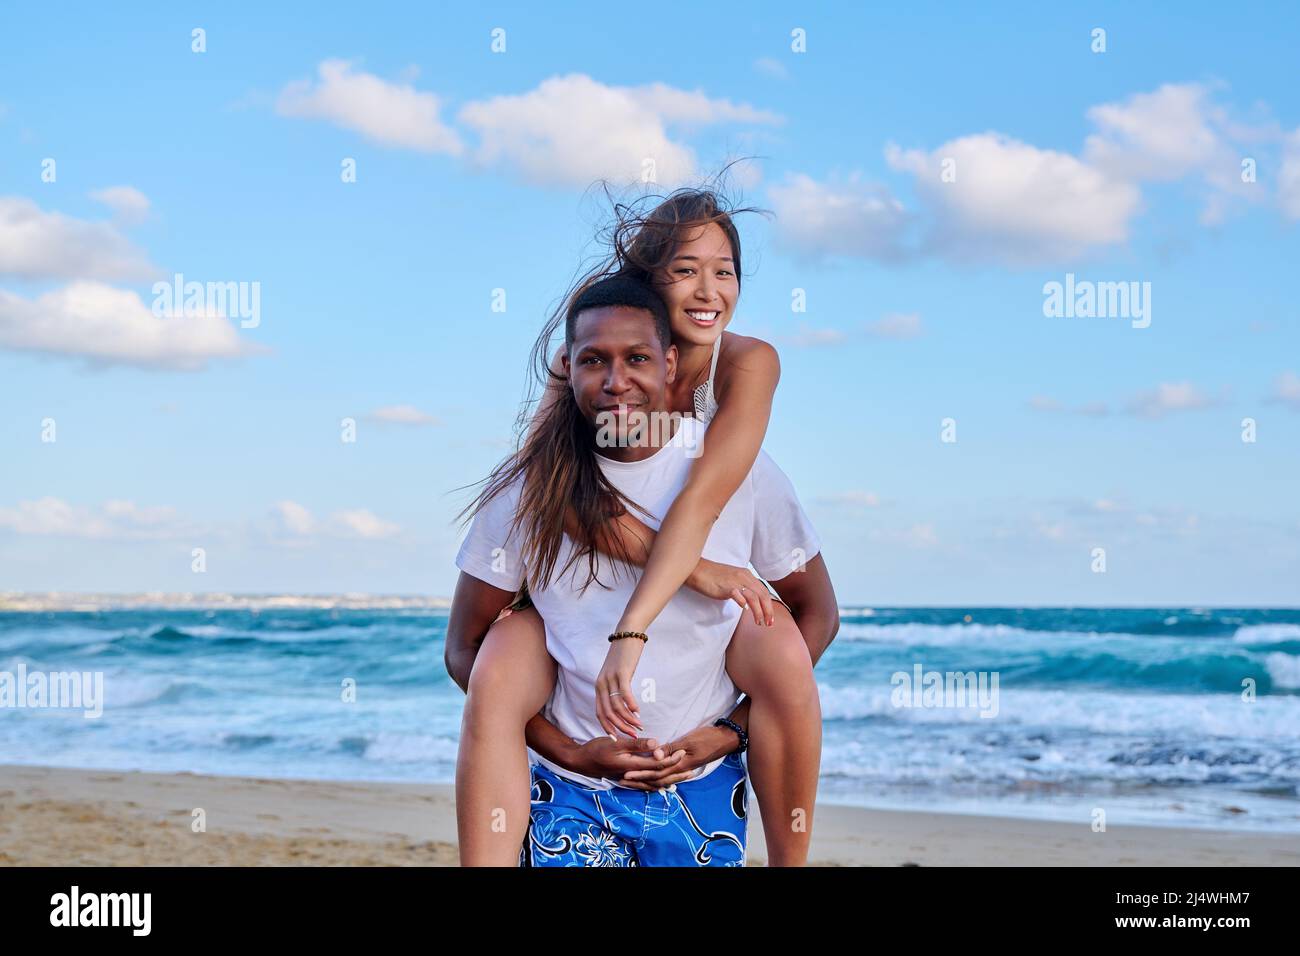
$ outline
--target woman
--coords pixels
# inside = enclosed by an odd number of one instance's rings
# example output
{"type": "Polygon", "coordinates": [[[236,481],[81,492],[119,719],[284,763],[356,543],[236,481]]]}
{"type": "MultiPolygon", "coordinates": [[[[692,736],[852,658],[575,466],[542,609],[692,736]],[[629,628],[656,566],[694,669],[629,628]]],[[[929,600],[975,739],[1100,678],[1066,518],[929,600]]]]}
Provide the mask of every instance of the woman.
{"type": "MultiPolygon", "coordinates": [[[[741,248],[731,213],[712,189],[686,189],[675,192],[645,217],[619,204],[611,236],[612,256],[578,282],[565,303],[593,281],[615,273],[630,273],[654,286],[667,304],[678,359],[676,380],[669,387],[669,408],[711,421],[700,456],[657,533],[626,511],[607,521],[607,538],[595,542],[599,551],[645,567],[616,630],[645,631],[683,585],[720,600],[734,600],[746,609],[728,647],[727,670],[733,681],[750,698],[748,769],[763,814],[770,865],[802,865],[806,860],[820,759],[821,720],[810,652],[789,611],[751,571],[700,559],[713,521],[747,476],[762,444],[780,371],[777,353],[767,342],[727,332],[740,290],[741,248]]],[[[523,726],[543,707],[555,682],[555,665],[546,650],[544,623],[525,597],[504,610],[487,634],[475,659],[462,729],[456,784],[462,865],[514,865],[527,830],[529,779],[523,726]]],[[[643,644],[639,640],[613,641],[596,685],[600,725],[636,737],[639,721],[630,684],[643,644]]],[[[538,416],[565,386],[557,356],[547,369],[546,352],[565,310],[562,304],[537,340],[533,359],[548,381],[538,416]]],[[[703,759],[681,750],[664,758],[664,766],[685,769],[653,782],[653,790],[689,778],[703,759]]],[[[651,774],[639,771],[620,780],[618,785],[649,790],[635,778],[651,774]]]]}

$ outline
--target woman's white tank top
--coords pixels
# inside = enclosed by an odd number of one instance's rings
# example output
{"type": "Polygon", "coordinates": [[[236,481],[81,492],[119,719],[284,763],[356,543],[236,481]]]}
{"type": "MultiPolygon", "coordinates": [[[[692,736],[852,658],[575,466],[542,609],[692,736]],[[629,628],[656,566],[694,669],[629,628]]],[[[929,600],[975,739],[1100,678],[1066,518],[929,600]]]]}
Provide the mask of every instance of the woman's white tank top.
{"type": "Polygon", "coordinates": [[[718,406],[713,387],[722,336],[720,334],[715,343],[711,361],[709,376],[706,382],[697,387],[694,393],[694,402],[695,416],[703,422],[708,423],[716,413],[718,406]]]}

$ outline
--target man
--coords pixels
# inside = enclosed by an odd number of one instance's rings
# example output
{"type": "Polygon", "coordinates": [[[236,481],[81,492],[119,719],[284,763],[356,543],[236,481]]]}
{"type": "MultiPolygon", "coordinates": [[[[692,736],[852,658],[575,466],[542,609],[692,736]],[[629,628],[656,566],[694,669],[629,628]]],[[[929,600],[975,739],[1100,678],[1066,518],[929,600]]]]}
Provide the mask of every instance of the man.
{"type": "MultiPolygon", "coordinates": [[[[693,418],[674,418],[661,429],[676,363],[666,309],[654,290],[625,276],[600,281],[579,294],[569,309],[563,365],[570,386],[530,437],[531,459],[501,473],[509,480],[478,512],[456,559],[461,574],[448,630],[447,662],[454,679],[465,688],[476,648],[499,610],[527,579],[532,601],[545,621],[547,649],[558,665],[555,688],[543,712],[528,725],[533,784],[529,828],[521,856],[522,865],[744,865],[746,835],[746,779],[737,730],[715,723],[729,714],[743,732],[747,705],[736,706],[737,690],[726,670],[726,652],[742,609],[682,588],[656,620],[644,646],[637,673],[638,711],[647,737],[634,741],[614,741],[597,721],[594,684],[609,647],[607,627],[618,619],[635,583],[629,564],[611,560],[592,546],[607,497],[617,494],[648,512],[642,519],[655,528],[681,489],[708,426],[693,418]],[[622,784],[622,771],[665,771],[671,763],[653,743],[667,739],[673,755],[680,740],[702,732],[725,741],[688,780],[650,791],[622,784]],[[579,543],[564,533],[568,508],[580,516],[579,543]],[[547,478],[548,498],[530,490],[527,477],[539,473],[547,478]],[[539,509],[553,517],[530,525],[515,520],[539,509]]],[[[801,621],[824,630],[838,616],[817,537],[784,475],[762,451],[751,472],[711,528],[703,556],[709,560],[742,567],[752,563],[801,621]]]]}

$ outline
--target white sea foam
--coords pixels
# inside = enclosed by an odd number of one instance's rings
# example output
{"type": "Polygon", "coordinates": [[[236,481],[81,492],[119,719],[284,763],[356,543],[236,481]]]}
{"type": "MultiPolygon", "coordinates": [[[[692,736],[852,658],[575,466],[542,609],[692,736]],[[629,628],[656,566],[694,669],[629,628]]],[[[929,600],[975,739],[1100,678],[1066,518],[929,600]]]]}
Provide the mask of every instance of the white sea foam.
{"type": "Polygon", "coordinates": [[[1300,624],[1280,623],[1242,626],[1237,629],[1233,637],[1234,642],[1245,644],[1266,644],[1289,640],[1300,640],[1300,624]]]}
{"type": "MultiPolygon", "coordinates": [[[[1276,688],[1293,689],[1300,689],[1300,656],[1293,655],[1280,652],[1266,654],[1264,660],[1270,677],[1276,688]]],[[[1294,728],[1296,735],[1300,738],[1300,722],[1294,728]]]]}
{"type": "MultiPolygon", "coordinates": [[[[1167,734],[1178,737],[1210,736],[1243,739],[1296,740],[1300,735],[1300,697],[1287,695],[1265,696],[1248,703],[1236,694],[1150,694],[1017,689],[1000,688],[998,717],[992,719],[980,718],[978,708],[898,708],[891,704],[889,684],[838,686],[818,683],[824,720],[849,721],[879,719],[925,725],[977,724],[995,731],[1006,726],[1049,728],[1053,731],[1145,736],[1167,734]]],[[[1275,655],[1293,665],[1298,659],[1285,655],[1275,655]]],[[[1290,676],[1294,680],[1300,672],[1292,669],[1290,676]]]]}

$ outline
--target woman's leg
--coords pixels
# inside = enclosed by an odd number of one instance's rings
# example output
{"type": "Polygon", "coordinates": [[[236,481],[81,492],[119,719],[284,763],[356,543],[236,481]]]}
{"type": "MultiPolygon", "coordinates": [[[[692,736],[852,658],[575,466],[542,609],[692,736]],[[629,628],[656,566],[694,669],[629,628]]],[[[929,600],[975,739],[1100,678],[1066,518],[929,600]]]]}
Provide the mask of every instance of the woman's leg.
{"type": "Polygon", "coordinates": [[[808,647],[787,607],[773,601],[775,626],[769,627],[756,624],[748,612],[743,615],[727,650],[727,670],[734,683],[750,697],[748,768],[763,820],[769,866],[803,866],[807,860],[820,765],[822,724],[819,698],[808,647]]]}
{"type": "Polygon", "coordinates": [[[490,628],[474,661],[462,720],[455,785],[460,858],[461,866],[517,866],[529,818],[531,783],[525,740],[525,725],[547,702],[556,681],[556,665],[546,649],[544,623],[534,607],[498,619],[490,628]]]}

